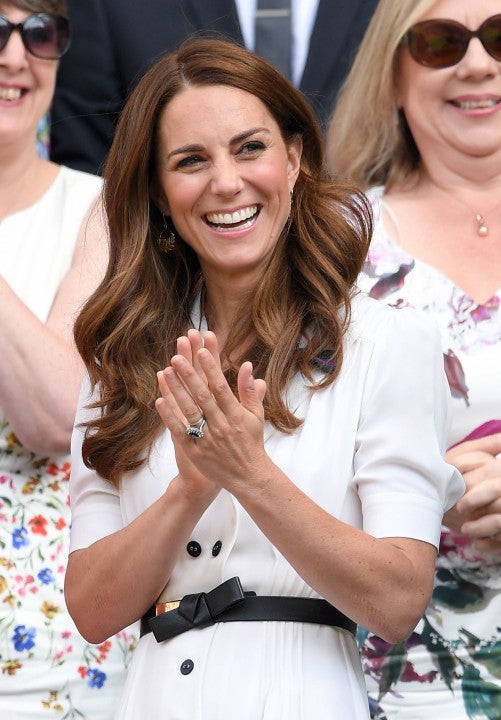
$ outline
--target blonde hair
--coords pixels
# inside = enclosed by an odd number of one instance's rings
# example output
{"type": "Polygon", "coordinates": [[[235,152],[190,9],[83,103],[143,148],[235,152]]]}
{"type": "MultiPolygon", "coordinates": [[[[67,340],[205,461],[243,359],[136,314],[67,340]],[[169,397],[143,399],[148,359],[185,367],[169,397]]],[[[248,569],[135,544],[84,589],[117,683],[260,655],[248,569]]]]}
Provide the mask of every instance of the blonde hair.
{"type": "Polygon", "coordinates": [[[381,0],[367,29],[350,72],[340,92],[329,126],[327,136],[327,161],[331,171],[356,182],[365,188],[379,184],[389,186],[406,178],[416,167],[419,161],[419,154],[404,117],[396,103],[396,75],[398,71],[398,55],[402,40],[409,29],[426,11],[432,7],[436,0],[381,0]]]}
{"type": "Polygon", "coordinates": [[[66,0],[5,0],[5,2],[0,2],[0,9],[4,6],[11,5],[21,10],[33,13],[51,13],[60,15],[68,19],[68,14],[66,0]]]}

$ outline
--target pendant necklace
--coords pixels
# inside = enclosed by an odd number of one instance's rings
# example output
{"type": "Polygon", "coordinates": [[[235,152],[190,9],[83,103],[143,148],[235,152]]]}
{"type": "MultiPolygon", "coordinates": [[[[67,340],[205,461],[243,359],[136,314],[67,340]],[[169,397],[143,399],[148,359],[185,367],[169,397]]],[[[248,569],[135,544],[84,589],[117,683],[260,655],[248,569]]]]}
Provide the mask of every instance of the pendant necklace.
{"type": "MultiPolygon", "coordinates": [[[[486,238],[489,234],[489,229],[485,220],[485,216],[480,213],[474,211],[469,204],[468,204],[463,200],[461,200],[448,193],[449,197],[453,199],[456,203],[461,204],[466,207],[469,212],[471,212],[475,219],[476,223],[476,232],[479,237],[486,238]]],[[[497,205],[490,211],[492,212],[499,206],[497,205]]]]}
{"type": "MultiPolygon", "coordinates": [[[[449,194],[449,195],[455,202],[460,203],[474,216],[476,223],[476,232],[478,236],[482,238],[486,238],[489,234],[489,229],[484,215],[478,212],[474,211],[472,207],[464,201],[449,194]]],[[[489,210],[489,213],[492,213],[500,207],[499,202],[489,210]]]]}
{"type": "MultiPolygon", "coordinates": [[[[479,237],[486,238],[489,234],[489,229],[484,215],[478,212],[474,211],[472,207],[463,200],[456,197],[450,193],[446,191],[444,191],[450,199],[452,199],[456,204],[460,204],[464,207],[474,216],[476,224],[476,232],[479,237]]],[[[495,211],[499,206],[497,203],[490,211],[491,213],[495,211]]]]}
{"type": "Polygon", "coordinates": [[[481,214],[476,214],[475,217],[477,224],[477,234],[481,237],[485,237],[488,235],[489,231],[484,218],[481,214]]]}
{"type": "MultiPolygon", "coordinates": [[[[460,204],[469,211],[475,220],[476,226],[476,234],[482,238],[486,238],[489,234],[489,227],[487,223],[485,215],[475,210],[464,200],[457,197],[445,188],[444,188],[437,184],[433,183],[431,184],[442,194],[446,195],[451,200],[458,205],[460,204]]],[[[500,207],[500,203],[496,203],[488,212],[492,213],[500,207]]]]}

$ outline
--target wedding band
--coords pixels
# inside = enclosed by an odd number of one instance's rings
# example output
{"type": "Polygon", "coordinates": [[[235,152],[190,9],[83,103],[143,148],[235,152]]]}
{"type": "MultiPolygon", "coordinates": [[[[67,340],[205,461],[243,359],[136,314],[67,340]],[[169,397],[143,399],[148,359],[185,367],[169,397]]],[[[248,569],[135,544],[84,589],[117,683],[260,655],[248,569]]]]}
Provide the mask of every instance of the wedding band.
{"type": "Polygon", "coordinates": [[[186,432],[187,436],[196,439],[203,438],[204,436],[203,428],[206,423],[205,417],[202,415],[200,419],[196,422],[191,424],[186,428],[186,432]]]}

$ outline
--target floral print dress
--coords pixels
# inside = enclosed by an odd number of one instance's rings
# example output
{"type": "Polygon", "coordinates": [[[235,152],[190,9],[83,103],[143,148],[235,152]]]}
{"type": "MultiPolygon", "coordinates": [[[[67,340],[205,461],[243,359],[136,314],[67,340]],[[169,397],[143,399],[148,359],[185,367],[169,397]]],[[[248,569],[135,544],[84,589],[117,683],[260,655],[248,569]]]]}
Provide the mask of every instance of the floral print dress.
{"type": "MultiPolygon", "coordinates": [[[[13,432],[6,416],[0,411],[0,717],[6,720],[70,720],[111,720],[136,638],[130,629],[98,646],[89,645],[81,638],[66,609],[63,592],[64,576],[69,546],[70,520],[69,495],[69,457],[38,457],[23,447],[13,432]]],[[[10,285],[37,316],[45,322],[60,283],[69,268],[77,233],[84,214],[101,188],[101,180],[63,167],[50,189],[34,206],[7,218],[0,224],[0,268],[10,285]]],[[[19,388],[19,398],[22,403],[23,391],[19,388]]]]}
{"type": "MultiPolygon", "coordinates": [[[[437,563],[433,596],[425,615],[408,641],[392,646],[363,630],[358,631],[366,680],[369,691],[372,717],[381,719],[430,720],[501,720],[501,554],[481,555],[466,537],[444,529],[437,563]]],[[[371,189],[368,194],[375,210],[375,233],[359,285],[371,295],[395,307],[411,306],[430,314],[439,325],[442,336],[445,366],[452,396],[452,422],[449,447],[461,441],[501,431],[501,289],[482,306],[475,302],[438,270],[410,256],[394,243],[385,230],[381,208],[383,187],[371,189]]]]}

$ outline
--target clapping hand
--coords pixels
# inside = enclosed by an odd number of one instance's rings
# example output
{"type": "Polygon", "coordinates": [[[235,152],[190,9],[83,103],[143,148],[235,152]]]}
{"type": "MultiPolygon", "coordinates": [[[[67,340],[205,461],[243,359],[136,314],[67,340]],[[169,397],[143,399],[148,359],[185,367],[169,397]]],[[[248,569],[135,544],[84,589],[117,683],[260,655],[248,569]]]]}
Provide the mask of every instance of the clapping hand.
{"type": "Polygon", "coordinates": [[[239,482],[247,482],[258,470],[260,464],[267,461],[263,438],[264,414],[263,401],[266,389],[265,381],[253,379],[251,362],[244,362],[239,370],[237,382],[238,398],[234,395],[222,371],[217,340],[213,332],[207,331],[204,340],[198,330],[190,330],[187,335],[178,339],[176,355],[172,357],[170,366],[157,374],[161,396],[156,403],[156,407],[165,425],[169,429],[175,448],[180,477],[191,492],[216,494],[221,487],[226,487],[231,493],[239,482]],[[191,425],[197,426],[202,418],[206,421],[201,428],[203,437],[189,437],[186,429],[191,425]]]}

